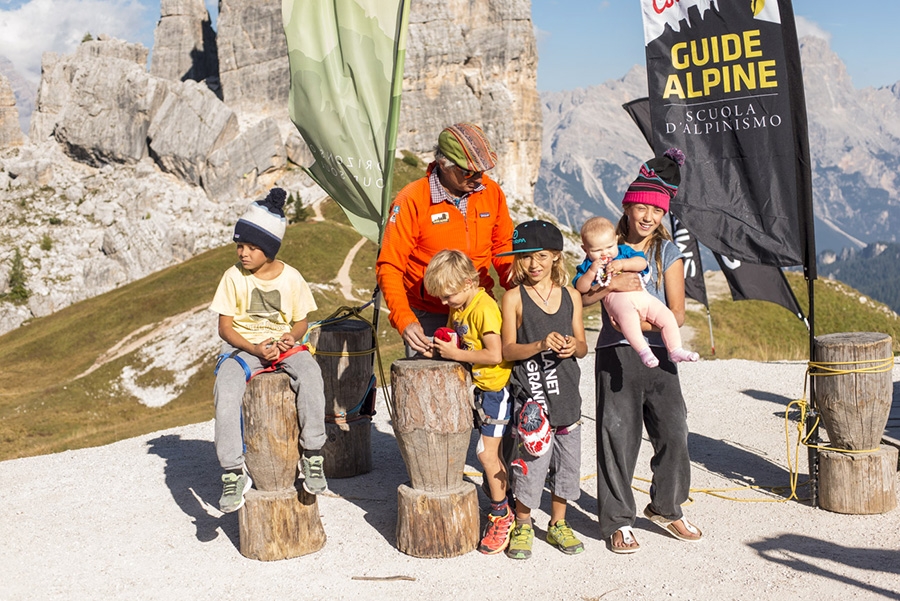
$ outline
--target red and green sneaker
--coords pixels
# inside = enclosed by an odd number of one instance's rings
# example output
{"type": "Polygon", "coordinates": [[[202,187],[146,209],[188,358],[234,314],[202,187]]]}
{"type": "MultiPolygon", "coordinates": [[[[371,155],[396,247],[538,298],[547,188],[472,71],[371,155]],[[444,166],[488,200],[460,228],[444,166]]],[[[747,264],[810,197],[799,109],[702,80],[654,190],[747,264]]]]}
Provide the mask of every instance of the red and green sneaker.
{"type": "Polygon", "coordinates": [[[510,540],[512,527],[515,520],[514,516],[511,510],[507,508],[506,514],[502,516],[498,516],[488,515],[488,523],[485,529],[483,537],[479,545],[478,549],[481,553],[489,555],[499,553],[505,550],[510,540]]]}

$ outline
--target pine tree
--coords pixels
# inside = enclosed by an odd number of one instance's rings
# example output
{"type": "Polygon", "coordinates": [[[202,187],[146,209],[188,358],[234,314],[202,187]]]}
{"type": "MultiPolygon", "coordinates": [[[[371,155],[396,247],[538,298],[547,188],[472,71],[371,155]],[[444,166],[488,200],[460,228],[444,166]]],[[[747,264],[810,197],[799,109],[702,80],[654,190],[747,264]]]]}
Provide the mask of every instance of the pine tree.
{"type": "Polygon", "coordinates": [[[24,263],[19,249],[16,249],[11,263],[8,281],[9,285],[9,292],[0,296],[3,299],[18,305],[22,305],[26,303],[30,295],[30,291],[26,288],[26,278],[24,270],[24,263]]]}

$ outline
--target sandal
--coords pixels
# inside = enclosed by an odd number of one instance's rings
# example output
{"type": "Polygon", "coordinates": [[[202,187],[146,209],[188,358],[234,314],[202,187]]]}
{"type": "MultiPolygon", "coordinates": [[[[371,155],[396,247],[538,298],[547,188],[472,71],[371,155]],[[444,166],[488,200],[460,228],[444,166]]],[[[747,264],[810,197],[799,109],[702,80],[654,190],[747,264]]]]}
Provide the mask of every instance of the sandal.
{"type": "Polygon", "coordinates": [[[634,537],[632,528],[629,526],[623,526],[616,530],[609,538],[609,546],[611,551],[618,554],[630,554],[635,553],[640,550],[640,546],[634,537]],[[620,532],[622,536],[622,544],[629,546],[621,547],[622,546],[617,547],[614,543],[615,535],[620,532]]]}
{"type": "Polygon", "coordinates": [[[649,505],[644,510],[645,517],[655,524],[663,529],[677,539],[686,542],[697,542],[701,540],[703,536],[702,531],[691,523],[683,516],[677,520],[669,520],[663,516],[654,512],[649,505]],[[673,524],[679,520],[683,522],[685,529],[695,536],[688,537],[681,533],[673,524]]]}

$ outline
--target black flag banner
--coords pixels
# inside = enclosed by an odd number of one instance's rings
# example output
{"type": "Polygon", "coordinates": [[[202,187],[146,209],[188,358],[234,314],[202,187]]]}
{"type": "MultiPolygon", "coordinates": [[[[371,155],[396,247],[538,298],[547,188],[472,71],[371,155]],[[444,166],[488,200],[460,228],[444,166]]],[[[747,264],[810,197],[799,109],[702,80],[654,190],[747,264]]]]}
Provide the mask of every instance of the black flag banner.
{"type": "MultiPolygon", "coordinates": [[[[761,300],[776,303],[788,309],[802,320],[807,321],[780,267],[747,263],[726,258],[714,252],[716,259],[725,275],[733,300],[761,300]]],[[[674,240],[685,257],[685,295],[709,307],[698,242],[677,218],[674,213],[670,213],[674,240]]],[[[639,98],[623,105],[644,136],[649,145],[652,129],[650,118],[649,98],[639,98]]],[[[679,196],[684,192],[679,189],[679,196]]]]}
{"type": "Polygon", "coordinates": [[[760,300],[775,303],[789,310],[809,327],[807,320],[783,272],[778,268],[771,266],[748,263],[730,259],[713,253],[726,278],[734,301],[747,300],[760,300]]]}
{"type": "Polygon", "coordinates": [[[680,222],[674,214],[670,212],[672,227],[672,234],[675,242],[684,256],[684,267],[685,295],[707,307],[709,307],[698,242],[680,222]]]}
{"type": "Polygon", "coordinates": [[[644,23],[653,147],[657,155],[674,146],[683,150],[686,156],[679,193],[672,201],[672,210],[700,242],[718,254],[743,261],[774,266],[804,265],[808,280],[816,277],[810,166],[805,103],[797,37],[790,0],[641,0],[644,23]]]}

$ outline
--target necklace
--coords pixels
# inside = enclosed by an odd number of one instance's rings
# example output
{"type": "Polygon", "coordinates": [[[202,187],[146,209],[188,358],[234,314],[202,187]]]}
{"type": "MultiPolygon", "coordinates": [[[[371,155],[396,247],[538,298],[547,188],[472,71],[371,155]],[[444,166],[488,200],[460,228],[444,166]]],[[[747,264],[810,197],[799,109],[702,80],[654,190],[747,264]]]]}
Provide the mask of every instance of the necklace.
{"type": "Polygon", "coordinates": [[[539,297],[545,307],[548,306],[549,301],[554,287],[552,283],[550,289],[546,298],[540,294],[540,292],[533,286],[529,286],[539,297]]]}

